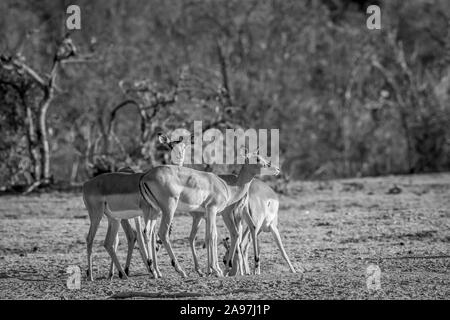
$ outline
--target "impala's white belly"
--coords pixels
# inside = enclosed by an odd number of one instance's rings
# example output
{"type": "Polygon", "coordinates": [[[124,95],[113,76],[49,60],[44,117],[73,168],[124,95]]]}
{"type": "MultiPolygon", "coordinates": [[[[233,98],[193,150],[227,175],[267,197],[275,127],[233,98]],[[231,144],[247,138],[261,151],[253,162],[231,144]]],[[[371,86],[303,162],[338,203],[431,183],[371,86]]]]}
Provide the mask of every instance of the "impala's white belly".
{"type": "Polygon", "coordinates": [[[179,201],[177,207],[176,212],[193,212],[193,211],[197,212],[199,211],[204,212],[205,210],[204,208],[196,204],[195,205],[191,205],[186,203],[184,203],[181,201],[179,201]]]}
{"type": "Polygon", "coordinates": [[[127,194],[109,195],[105,197],[106,207],[106,214],[111,217],[117,219],[129,219],[134,218],[143,214],[142,210],[139,206],[139,199],[137,195],[133,193],[127,194]]]}
{"type": "Polygon", "coordinates": [[[117,219],[129,219],[134,218],[143,214],[142,210],[129,210],[115,211],[107,210],[107,212],[106,214],[111,217],[117,219]]]}

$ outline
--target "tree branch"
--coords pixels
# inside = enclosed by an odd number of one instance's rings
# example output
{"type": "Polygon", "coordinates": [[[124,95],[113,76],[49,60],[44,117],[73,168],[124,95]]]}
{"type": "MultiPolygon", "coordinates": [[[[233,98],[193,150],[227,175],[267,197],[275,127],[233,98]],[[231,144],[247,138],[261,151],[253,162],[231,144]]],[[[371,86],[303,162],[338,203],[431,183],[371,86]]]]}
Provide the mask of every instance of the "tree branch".
{"type": "Polygon", "coordinates": [[[115,119],[117,113],[120,109],[129,104],[134,105],[137,107],[139,114],[140,112],[139,104],[133,99],[128,99],[123,101],[114,107],[110,114],[107,132],[109,136],[112,130],[112,125],[115,119]]]}
{"type": "Polygon", "coordinates": [[[39,74],[30,67],[23,62],[18,60],[19,59],[13,59],[12,63],[17,67],[16,72],[18,72],[18,70],[23,70],[36,82],[42,87],[45,88],[48,84],[39,74]]]}
{"type": "MultiPolygon", "coordinates": [[[[114,294],[109,297],[111,299],[123,299],[136,297],[157,298],[178,298],[197,297],[210,296],[210,293],[190,292],[176,292],[172,293],[150,292],[129,291],[127,292],[119,292],[114,294]]],[[[221,293],[217,293],[221,295],[243,293],[254,293],[257,291],[246,289],[240,289],[232,292],[226,293],[228,292],[221,293]]]]}

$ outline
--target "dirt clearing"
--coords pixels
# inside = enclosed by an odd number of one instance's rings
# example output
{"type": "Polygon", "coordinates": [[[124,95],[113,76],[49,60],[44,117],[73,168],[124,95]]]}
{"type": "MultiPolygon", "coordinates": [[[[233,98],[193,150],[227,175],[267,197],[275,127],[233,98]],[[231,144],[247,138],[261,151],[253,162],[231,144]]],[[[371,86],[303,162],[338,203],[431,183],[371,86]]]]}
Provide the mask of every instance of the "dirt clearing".
{"type": "MultiPolygon", "coordinates": [[[[269,233],[261,233],[261,275],[227,278],[200,278],[195,273],[187,239],[192,219],[187,215],[175,216],[172,240],[174,250],[188,275],[186,279],[180,278],[170,265],[169,257],[164,250],[158,254],[163,278],[154,280],[147,274],[141,262],[137,247],[134,252],[130,279],[126,281],[116,278],[112,281],[107,280],[109,258],[102,245],[106,230],[106,218],[102,222],[94,243],[94,282],[87,282],[85,276],[86,260],[85,237],[89,227],[89,221],[80,193],[56,193],[0,197],[0,299],[105,299],[124,292],[145,292],[175,298],[182,292],[194,293],[190,298],[221,299],[450,299],[450,289],[450,174],[404,176],[297,183],[290,186],[291,196],[281,196],[279,227],[286,250],[295,266],[303,265],[307,270],[303,277],[291,273],[269,233]],[[372,263],[381,268],[381,291],[369,292],[366,285],[366,269],[372,263]],[[72,265],[77,265],[82,269],[81,290],[69,290],[66,285],[68,275],[65,270],[72,265]]],[[[200,261],[204,267],[206,260],[206,249],[202,249],[204,234],[204,221],[197,242],[200,261]]],[[[125,263],[126,245],[124,234],[120,231],[121,243],[118,250],[119,261],[125,263]]],[[[227,235],[222,218],[218,217],[219,240],[227,235]]],[[[223,256],[225,249],[219,246],[219,257],[223,256]]]]}

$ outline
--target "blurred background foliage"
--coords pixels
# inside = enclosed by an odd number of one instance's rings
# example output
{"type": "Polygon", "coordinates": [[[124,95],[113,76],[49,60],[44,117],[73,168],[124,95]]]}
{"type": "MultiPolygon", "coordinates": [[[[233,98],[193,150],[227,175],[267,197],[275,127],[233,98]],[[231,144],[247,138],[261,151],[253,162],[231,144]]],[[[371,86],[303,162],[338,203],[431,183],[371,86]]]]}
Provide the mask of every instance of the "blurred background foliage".
{"type": "Polygon", "coordinates": [[[10,71],[15,57],[47,79],[63,36],[67,5],[80,5],[82,30],[71,32],[70,37],[77,51],[72,61],[62,62],[57,70],[57,87],[46,117],[49,146],[51,181],[78,183],[99,172],[113,170],[126,165],[142,170],[167,160],[167,151],[157,144],[156,133],[184,127],[192,131],[193,120],[203,120],[203,128],[279,128],[282,169],[284,179],[312,179],[441,171],[450,169],[450,6],[447,0],[334,1],[185,0],[120,1],[116,0],[44,1],[5,0],[0,2],[0,52],[3,66],[0,71],[0,186],[28,185],[43,178],[34,168],[29,127],[33,122],[34,108],[39,108],[45,93],[26,72],[10,71]],[[380,4],[382,30],[368,30],[366,9],[369,4],[380,4]],[[76,61],[80,52],[91,57],[85,61],[76,61]]]}

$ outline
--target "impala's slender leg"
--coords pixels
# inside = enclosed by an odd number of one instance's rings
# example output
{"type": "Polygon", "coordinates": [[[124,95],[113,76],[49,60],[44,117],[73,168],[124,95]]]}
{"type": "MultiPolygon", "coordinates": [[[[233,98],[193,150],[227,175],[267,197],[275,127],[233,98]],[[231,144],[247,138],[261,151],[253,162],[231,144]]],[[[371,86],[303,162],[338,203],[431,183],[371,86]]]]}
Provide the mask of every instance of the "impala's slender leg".
{"type": "Polygon", "coordinates": [[[129,274],[129,267],[131,263],[132,256],[136,241],[137,241],[137,234],[135,230],[131,227],[131,225],[127,219],[121,219],[121,224],[126,236],[128,247],[127,252],[127,256],[124,270],[126,275],[128,276],[129,274]]]}
{"type": "MultiPolygon", "coordinates": [[[[230,274],[231,275],[235,275],[239,271],[241,275],[250,273],[248,265],[247,253],[243,250],[247,248],[244,244],[248,235],[248,227],[246,230],[246,234],[242,234],[242,223],[239,227],[239,235],[241,235],[238,240],[238,247],[240,251],[239,255],[237,250],[233,261],[233,268],[230,274]]],[[[225,257],[225,265],[228,258],[229,252],[230,254],[230,250],[228,247],[227,252],[227,253],[225,257]]]]}
{"type": "Polygon", "coordinates": [[[158,232],[161,239],[171,259],[171,264],[175,269],[182,277],[186,277],[186,273],[182,269],[174,253],[170,243],[169,234],[169,229],[172,222],[173,218],[177,205],[177,201],[174,197],[170,197],[167,202],[167,207],[165,203],[161,208],[163,212],[159,230],[158,232]]]}
{"type": "Polygon", "coordinates": [[[152,263],[148,252],[147,251],[146,247],[146,243],[144,240],[144,232],[142,228],[140,217],[136,217],[135,220],[136,229],[140,255],[144,264],[151,275],[154,276],[153,268],[152,267],[152,263]]]}
{"type": "Polygon", "coordinates": [[[254,269],[254,273],[255,275],[259,275],[260,274],[259,255],[259,251],[257,237],[256,233],[253,229],[250,233],[252,237],[253,246],[254,252],[254,263],[255,261],[254,269]]]}
{"type": "MultiPolygon", "coordinates": [[[[127,241],[128,248],[127,251],[127,257],[124,270],[126,275],[129,275],[129,267],[131,263],[131,260],[133,251],[136,241],[136,233],[131,226],[128,220],[126,219],[121,219],[120,222],[125,233],[127,241]]],[[[109,279],[112,279],[114,274],[114,269],[115,269],[113,261],[112,260],[110,264],[109,275],[109,279]]],[[[117,252],[117,248],[119,244],[119,238],[118,233],[115,240],[115,241],[113,245],[114,251],[117,252]]]]}
{"type": "Polygon", "coordinates": [[[261,271],[260,270],[260,245],[258,240],[259,230],[255,228],[253,232],[251,232],[252,239],[253,243],[254,253],[254,259],[255,263],[254,268],[254,274],[256,275],[260,275],[261,271]]]}
{"type": "Polygon", "coordinates": [[[240,275],[244,275],[243,262],[243,256],[241,247],[242,237],[242,223],[240,223],[238,227],[238,231],[237,248],[235,259],[235,261],[237,257],[237,260],[233,266],[232,273],[232,275],[236,275],[238,271],[240,275]]]}
{"type": "Polygon", "coordinates": [[[292,272],[295,273],[296,271],[290,261],[287,255],[283,246],[279,232],[276,226],[272,224],[269,227],[269,228],[273,235],[275,239],[275,241],[281,252],[284,259],[285,259],[289,266],[292,272]]]}
{"type": "Polygon", "coordinates": [[[193,221],[191,231],[189,238],[189,241],[193,257],[195,269],[199,276],[203,277],[203,274],[199,265],[195,247],[195,242],[197,233],[201,223],[202,216],[199,214],[192,213],[193,221]]]}
{"type": "Polygon", "coordinates": [[[153,268],[153,261],[152,256],[153,258],[150,241],[151,240],[150,227],[149,229],[150,224],[150,220],[148,219],[147,218],[145,222],[144,220],[143,237],[145,244],[145,250],[147,254],[148,259],[147,263],[149,264],[150,268],[153,268]]]}
{"type": "Polygon", "coordinates": [[[210,276],[211,274],[211,265],[212,257],[211,253],[210,242],[211,226],[208,220],[209,219],[206,219],[205,224],[205,243],[207,254],[207,263],[206,272],[207,276],[210,276]]]}
{"type": "Polygon", "coordinates": [[[205,239],[208,255],[208,273],[211,268],[214,273],[218,276],[223,276],[222,270],[221,270],[218,262],[217,251],[217,237],[216,216],[217,212],[215,208],[208,208],[206,211],[206,232],[205,239]]]}
{"type": "Polygon", "coordinates": [[[109,254],[115,265],[118,270],[120,279],[121,278],[126,279],[128,278],[121,266],[114,250],[114,249],[113,245],[118,231],[119,225],[119,221],[113,218],[108,217],[108,227],[106,237],[104,242],[104,246],[107,251],[109,254]]]}
{"type": "Polygon", "coordinates": [[[156,224],[156,219],[152,220],[150,220],[150,228],[149,226],[150,233],[151,249],[153,261],[153,265],[155,272],[155,278],[161,278],[162,276],[157,263],[157,259],[156,240],[156,232],[155,228],[156,224]]]}
{"type": "Polygon", "coordinates": [[[242,245],[241,250],[243,253],[243,254],[244,274],[250,274],[250,268],[248,262],[248,254],[250,243],[250,241],[249,236],[250,238],[249,231],[250,231],[248,227],[244,231],[241,242],[242,245]]]}
{"type": "Polygon", "coordinates": [[[261,271],[260,272],[261,252],[261,246],[258,240],[259,234],[261,233],[261,229],[256,229],[255,234],[255,238],[257,242],[257,254],[255,260],[256,261],[258,261],[257,265],[255,265],[256,269],[255,274],[260,275],[261,271]]]}
{"type": "Polygon", "coordinates": [[[254,274],[259,276],[260,272],[260,252],[258,240],[258,234],[261,228],[257,226],[251,215],[248,207],[245,207],[243,211],[244,211],[244,217],[247,223],[247,226],[249,230],[253,244],[254,254],[254,263],[255,261],[254,270],[254,274]]]}
{"type": "Polygon", "coordinates": [[[213,247],[213,262],[215,267],[215,271],[217,275],[222,277],[223,275],[223,273],[220,267],[217,248],[218,248],[218,237],[217,232],[216,223],[214,220],[214,224],[213,231],[214,229],[212,241],[213,247]]]}
{"type": "Polygon", "coordinates": [[[254,259],[255,263],[254,268],[254,274],[259,274],[259,269],[260,271],[259,264],[259,258],[258,254],[259,250],[258,248],[257,233],[256,227],[254,224],[252,218],[247,215],[245,215],[250,234],[252,239],[254,252],[254,259]]]}
{"type": "Polygon", "coordinates": [[[232,256],[233,256],[232,251],[233,249],[234,237],[238,235],[236,235],[236,231],[230,217],[230,212],[228,208],[222,212],[222,217],[225,224],[230,234],[231,244],[229,248],[227,248],[226,260],[225,267],[225,275],[229,275],[230,269],[232,265],[231,255],[232,256]]]}
{"type": "Polygon", "coordinates": [[[93,242],[101,220],[103,215],[103,203],[99,202],[95,203],[91,203],[89,199],[84,198],[85,204],[88,210],[90,221],[90,226],[88,234],[86,238],[87,246],[87,256],[88,268],[86,272],[88,281],[93,281],[92,264],[92,250],[93,242]]]}
{"type": "Polygon", "coordinates": [[[228,253],[227,257],[226,274],[235,275],[237,270],[236,269],[238,265],[240,265],[241,261],[240,256],[241,258],[241,253],[239,243],[240,245],[240,238],[239,227],[236,225],[232,215],[233,215],[232,209],[225,209],[227,210],[222,212],[222,216],[226,226],[230,233],[231,243],[228,253]],[[235,262],[235,256],[237,259],[237,265],[236,262],[233,266],[233,262],[235,262]],[[231,268],[231,273],[229,272],[231,268]]]}
{"type": "MultiPolygon", "coordinates": [[[[109,271],[108,279],[111,281],[114,275],[114,264],[112,260],[111,261],[109,271]]],[[[114,241],[113,245],[113,249],[116,253],[117,252],[117,248],[119,244],[119,235],[117,234],[114,241]]]]}

